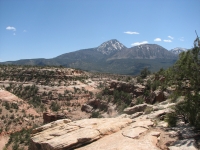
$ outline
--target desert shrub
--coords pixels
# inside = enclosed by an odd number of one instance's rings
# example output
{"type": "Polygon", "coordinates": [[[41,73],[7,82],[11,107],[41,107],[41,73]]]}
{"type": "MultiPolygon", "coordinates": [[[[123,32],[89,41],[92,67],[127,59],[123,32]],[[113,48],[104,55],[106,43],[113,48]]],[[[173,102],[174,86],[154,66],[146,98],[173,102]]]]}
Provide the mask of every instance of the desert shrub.
{"type": "Polygon", "coordinates": [[[137,82],[139,83],[143,83],[143,79],[141,77],[137,77],[137,82]]]}
{"type": "Polygon", "coordinates": [[[177,117],[176,113],[170,113],[165,116],[165,120],[168,124],[169,127],[175,127],[177,122],[177,117]]]}
{"type": "Polygon", "coordinates": [[[11,134],[9,139],[8,142],[5,147],[7,148],[11,143],[12,145],[12,149],[18,150],[23,148],[23,146],[19,147],[21,146],[18,146],[22,144],[28,146],[30,141],[30,135],[32,131],[32,129],[22,129],[21,131],[17,132],[11,134]]]}
{"type": "Polygon", "coordinates": [[[92,112],[90,117],[93,118],[100,118],[100,112],[98,111],[94,111],[92,112]]]}
{"type": "Polygon", "coordinates": [[[121,103],[118,107],[117,105],[117,109],[118,113],[122,113],[124,109],[128,107],[128,105],[124,103],[121,103]]]}
{"type": "Polygon", "coordinates": [[[142,97],[138,97],[136,100],[136,105],[144,103],[144,99],[142,97]]]}
{"type": "Polygon", "coordinates": [[[61,106],[56,102],[52,101],[51,104],[50,108],[54,111],[58,111],[59,110],[61,106]]]}
{"type": "Polygon", "coordinates": [[[12,103],[11,106],[11,108],[18,109],[18,105],[16,103],[12,103]]]}
{"type": "Polygon", "coordinates": [[[10,105],[6,100],[5,104],[5,108],[8,110],[10,110],[10,105]]]}
{"type": "Polygon", "coordinates": [[[126,104],[126,105],[130,105],[130,104],[132,100],[132,96],[128,93],[122,91],[114,90],[113,94],[114,98],[114,103],[121,104],[122,102],[126,104]]]}
{"type": "Polygon", "coordinates": [[[35,108],[40,106],[41,104],[41,100],[40,96],[34,96],[28,101],[30,105],[31,103],[35,108]]]}
{"type": "Polygon", "coordinates": [[[144,68],[140,73],[141,78],[146,78],[147,76],[148,75],[152,73],[147,69],[149,68],[144,68]]]}
{"type": "Polygon", "coordinates": [[[151,86],[151,87],[154,92],[160,85],[160,81],[156,80],[154,81],[153,82],[151,86]]]}
{"type": "Polygon", "coordinates": [[[1,127],[0,130],[0,135],[2,133],[3,129],[1,127]]]}

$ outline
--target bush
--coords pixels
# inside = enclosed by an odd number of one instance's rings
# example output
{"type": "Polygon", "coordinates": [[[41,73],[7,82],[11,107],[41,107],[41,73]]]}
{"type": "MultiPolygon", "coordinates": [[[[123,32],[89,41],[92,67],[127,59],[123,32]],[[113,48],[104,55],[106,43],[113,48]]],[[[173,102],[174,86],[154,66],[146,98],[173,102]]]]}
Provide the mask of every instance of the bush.
{"type": "Polygon", "coordinates": [[[175,127],[177,122],[177,114],[175,113],[170,113],[166,115],[165,120],[167,122],[169,127],[175,127]]]}
{"type": "Polygon", "coordinates": [[[144,99],[142,97],[138,97],[136,100],[136,105],[144,103],[144,99]]]}
{"type": "Polygon", "coordinates": [[[141,72],[140,74],[141,78],[146,78],[147,76],[148,75],[152,73],[147,69],[149,68],[144,68],[141,72]]]}
{"type": "Polygon", "coordinates": [[[99,111],[95,112],[96,111],[93,111],[90,117],[93,118],[100,118],[100,114],[99,111]]]}
{"type": "Polygon", "coordinates": [[[51,104],[50,108],[54,111],[58,111],[60,109],[60,105],[56,102],[53,101],[51,104]]]}

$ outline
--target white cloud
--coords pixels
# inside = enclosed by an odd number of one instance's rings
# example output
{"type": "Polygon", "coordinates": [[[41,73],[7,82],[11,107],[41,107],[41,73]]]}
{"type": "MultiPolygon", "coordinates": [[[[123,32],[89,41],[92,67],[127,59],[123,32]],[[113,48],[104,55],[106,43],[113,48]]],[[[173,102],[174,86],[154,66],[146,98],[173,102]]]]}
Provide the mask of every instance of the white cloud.
{"type": "Polygon", "coordinates": [[[144,41],[140,42],[136,42],[130,45],[135,46],[136,46],[144,44],[147,44],[149,42],[147,41],[144,41]]]}
{"type": "Polygon", "coordinates": [[[14,32],[13,35],[16,35],[14,32]]]}
{"type": "Polygon", "coordinates": [[[184,37],[181,37],[179,40],[183,42],[184,41],[184,37]]]}
{"type": "Polygon", "coordinates": [[[161,41],[161,39],[160,38],[156,38],[156,39],[153,40],[155,41],[161,41]]]}
{"type": "Polygon", "coordinates": [[[168,38],[173,39],[175,38],[171,36],[167,36],[169,37],[168,38]]]}
{"type": "Polygon", "coordinates": [[[170,40],[162,40],[165,42],[173,42],[170,40]]]}
{"type": "Polygon", "coordinates": [[[9,26],[5,28],[7,29],[5,30],[11,30],[16,31],[16,28],[14,27],[9,26]]]}
{"type": "Polygon", "coordinates": [[[123,33],[130,34],[140,34],[137,32],[127,31],[123,33]]]}

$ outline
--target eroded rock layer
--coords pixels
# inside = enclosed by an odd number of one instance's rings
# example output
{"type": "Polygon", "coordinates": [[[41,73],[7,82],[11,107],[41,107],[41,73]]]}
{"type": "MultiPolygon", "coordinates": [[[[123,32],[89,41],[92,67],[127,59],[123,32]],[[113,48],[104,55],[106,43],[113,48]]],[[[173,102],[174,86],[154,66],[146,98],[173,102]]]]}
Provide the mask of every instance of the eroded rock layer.
{"type": "Polygon", "coordinates": [[[70,120],[66,119],[59,120],[45,125],[34,130],[31,142],[31,150],[60,150],[73,149],[92,142],[105,136],[119,131],[130,124],[132,120],[128,118],[102,118],[100,119],[85,119],[77,121],[71,122],[70,120]]]}

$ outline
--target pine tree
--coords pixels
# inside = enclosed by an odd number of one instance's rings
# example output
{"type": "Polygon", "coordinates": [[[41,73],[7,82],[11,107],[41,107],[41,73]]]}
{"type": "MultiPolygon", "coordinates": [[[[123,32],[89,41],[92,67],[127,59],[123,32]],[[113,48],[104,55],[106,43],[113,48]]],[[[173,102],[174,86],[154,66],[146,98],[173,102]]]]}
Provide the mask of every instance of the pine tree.
{"type": "Polygon", "coordinates": [[[179,94],[179,95],[183,95],[185,96],[184,100],[180,102],[176,105],[175,112],[178,116],[181,116],[184,120],[185,122],[189,122],[189,123],[197,128],[200,128],[200,77],[200,57],[199,59],[200,47],[196,47],[186,52],[181,53],[178,60],[173,67],[172,71],[172,75],[173,83],[175,83],[176,86],[177,84],[177,90],[179,94]]]}

